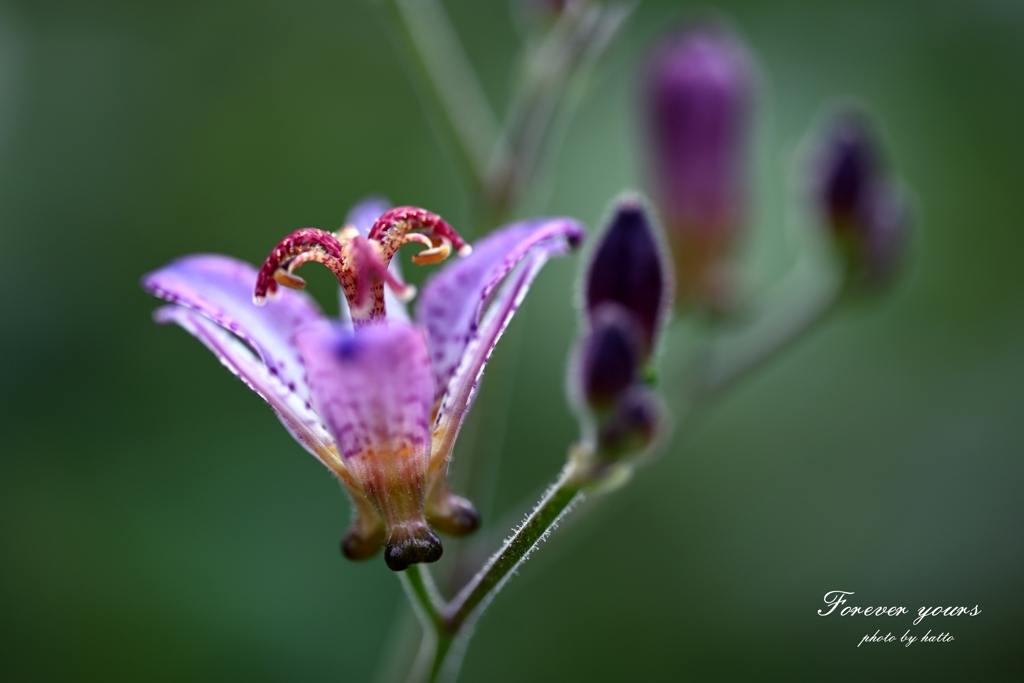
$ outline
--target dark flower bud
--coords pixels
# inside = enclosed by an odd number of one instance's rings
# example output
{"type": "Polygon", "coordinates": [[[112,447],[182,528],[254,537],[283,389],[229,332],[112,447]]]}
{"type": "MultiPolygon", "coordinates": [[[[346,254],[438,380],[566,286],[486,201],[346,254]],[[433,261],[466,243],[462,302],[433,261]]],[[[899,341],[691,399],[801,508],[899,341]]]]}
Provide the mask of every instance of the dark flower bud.
{"type": "Polygon", "coordinates": [[[664,221],[675,260],[677,300],[679,304],[701,303],[718,310],[727,306],[731,254],[742,223],[746,202],[746,175],[756,80],[754,64],[742,42],[722,25],[702,21],[671,35],[652,50],[644,73],[643,116],[646,127],[649,174],[655,201],[664,221]]]}
{"type": "Polygon", "coordinates": [[[637,454],[651,446],[660,433],[664,420],[663,412],[656,396],[650,389],[641,385],[635,385],[620,395],[611,413],[598,425],[597,442],[597,455],[602,460],[617,460],[623,457],[637,454]]]}
{"type": "Polygon", "coordinates": [[[656,337],[665,314],[668,301],[668,288],[671,278],[661,256],[659,244],[650,218],[643,204],[637,196],[628,195],[618,201],[609,225],[602,236],[586,273],[585,288],[585,304],[588,318],[593,319],[598,308],[607,303],[618,303],[635,319],[641,334],[641,355],[644,360],[653,350],[656,337]]]}
{"type": "Polygon", "coordinates": [[[820,186],[818,190],[818,201],[833,229],[842,229],[852,221],[859,220],[867,197],[879,173],[876,144],[867,122],[859,112],[847,111],[839,114],[831,124],[823,147],[820,165],[820,186]]]}
{"type": "Polygon", "coordinates": [[[873,128],[867,116],[857,108],[847,107],[830,118],[812,172],[811,186],[814,200],[839,252],[844,259],[848,284],[861,290],[877,289],[889,283],[899,270],[911,223],[911,216],[904,190],[883,168],[880,151],[873,128]]]}
{"type": "Polygon", "coordinates": [[[635,317],[623,306],[614,302],[607,302],[595,308],[590,318],[590,328],[581,340],[579,375],[583,398],[589,407],[600,412],[607,411],[634,382],[641,365],[643,344],[643,333],[635,317]]]}

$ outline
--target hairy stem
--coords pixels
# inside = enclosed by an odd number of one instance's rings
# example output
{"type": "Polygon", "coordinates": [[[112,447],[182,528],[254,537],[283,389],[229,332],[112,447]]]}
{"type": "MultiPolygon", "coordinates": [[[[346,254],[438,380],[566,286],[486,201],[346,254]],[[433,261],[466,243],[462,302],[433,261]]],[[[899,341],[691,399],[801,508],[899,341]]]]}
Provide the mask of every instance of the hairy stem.
{"type": "Polygon", "coordinates": [[[444,604],[428,571],[420,565],[413,565],[399,575],[406,593],[423,627],[423,639],[417,659],[409,678],[409,683],[433,683],[444,680],[455,680],[461,665],[461,656],[475,621],[520,565],[557,525],[559,521],[582,496],[581,483],[575,479],[575,465],[570,462],[553,485],[548,489],[533,511],[471,581],[459,593],[450,603],[444,604]]]}
{"type": "Polygon", "coordinates": [[[547,491],[531,514],[478,573],[443,610],[443,615],[449,631],[456,632],[471,624],[507,581],[511,574],[550,532],[569,509],[582,496],[580,484],[574,480],[574,467],[570,464],[563,471],[558,479],[547,491]]]}

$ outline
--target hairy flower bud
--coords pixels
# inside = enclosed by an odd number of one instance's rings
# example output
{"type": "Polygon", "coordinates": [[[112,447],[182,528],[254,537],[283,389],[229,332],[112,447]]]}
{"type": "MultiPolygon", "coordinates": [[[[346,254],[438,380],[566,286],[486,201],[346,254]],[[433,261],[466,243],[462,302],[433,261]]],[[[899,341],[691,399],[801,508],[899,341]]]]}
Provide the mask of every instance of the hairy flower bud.
{"type": "Polygon", "coordinates": [[[662,409],[656,396],[650,389],[641,385],[634,385],[627,391],[620,395],[607,419],[603,420],[599,426],[597,436],[597,456],[603,460],[615,460],[638,453],[648,448],[660,433],[664,421],[662,409]]]}
{"type": "Polygon", "coordinates": [[[911,223],[911,217],[905,193],[900,184],[884,170],[874,129],[865,113],[854,107],[846,107],[830,117],[812,169],[811,188],[813,199],[845,263],[847,280],[850,285],[863,291],[877,289],[889,283],[898,272],[911,223]]]}
{"type": "Polygon", "coordinates": [[[602,236],[586,273],[585,288],[585,304],[588,317],[593,319],[598,308],[607,303],[617,303],[634,318],[641,334],[641,358],[645,360],[654,348],[656,337],[664,318],[668,301],[668,287],[671,278],[664,264],[651,220],[642,202],[635,195],[627,195],[618,201],[607,229],[602,236]]]}
{"type": "Polygon", "coordinates": [[[579,376],[582,396],[589,407],[597,411],[606,411],[614,405],[620,395],[635,382],[641,364],[643,343],[642,331],[635,317],[626,309],[616,302],[606,302],[597,307],[590,317],[590,329],[581,340],[579,376]]]}
{"type": "Polygon", "coordinates": [[[662,256],[660,242],[654,225],[641,199],[631,194],[619,199],[584,274],[584,327],[576,347],[570,386],[574,401],[581,410],[581,424],[584,438],[575,460],[581,480],[593,485],[605,483],[631,471],[631,465],[622,461],[647,449],[660,429],[662,412],[654,394],[643,382],[666,313],[671,291],[671,272],[662,256]]]}
{"type": "Polygon", "coordinates": [[[859,221],[867,197],[879,173],[876,144],[867,122],[860,113],[852,110],[841,112],[830,122],[827,137],[822,146],[822,156],[817,171],[819,175],[817,198],[826,217],[834,230],[844,230],[852,221],[859,221]]]}
{"type": "Polygon", "coordinates": [[[756,81],[754,64],[743,44],[725,26],[705,22],[694,24],[669,36],[651,52],[644,75],[643,109],[650,180],[654,197],[666,226],[676,265],[677,304],[699,303],[715,309],[726,308],[729,295],[730,256],[743,219],[746,201],[746,173],[756,81]]]}

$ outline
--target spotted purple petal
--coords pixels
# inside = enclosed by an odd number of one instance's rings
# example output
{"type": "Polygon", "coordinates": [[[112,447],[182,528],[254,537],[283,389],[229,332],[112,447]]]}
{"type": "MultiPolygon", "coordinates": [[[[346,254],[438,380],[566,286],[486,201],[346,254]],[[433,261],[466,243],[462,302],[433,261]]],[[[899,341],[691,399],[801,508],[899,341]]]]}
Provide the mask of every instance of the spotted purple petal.
{"type": "Polygon", "coordinates": [[[494,298],[472,340],[466,347],[463,359],[454,372],[440,401],[435,421],[437,439],[432,457],[432,466],[439,471],[443,463],[447,461],[459,430],[476,394],[484,368],[495,346],[527,292],[532,282],[551,254],[547,251],[538,251],[526,257],[525,261],[510,275],[494,298]]]}
{"type": "Polygon", "coordinates": [[[314,407],[336,439],[340,455],[346,462],[364,457],[416,459],[425,465],[430,447],[430,416],[434,387],[424,339],[420,331],[410,324],[377,324],[352,332],[338,325],[322,322],[299,331],[296,341],[308,369],[308,380],[314,407]]]}
{"type": "Polygon", "coordinates": [[[431,446],[429,420],[435,391],[424,338],[418,328],[409,324],[382,322],[350,331],[340,325],[323,322],[301,330],[295,338],[309,371],[308,379],[314,406],[334,436],[348,472],[383,519],[386,528],[385,561],[390,568],[398,572],[417,562],[435,562],[442,554],[441,542],[426,523],[424,507],[431,446]]]}
{"type": "Polygon", "coordinates": [[[531,261],[530,276],[517,278],[518,287],[507,295],[512,303],[504,317],[495,321],[497,329],[489,343],[493,346],[531,282],[537,270],[549,256],[563,254],[583,240],[584,228],[579,222],[566,218],[548,218],[520,222],[498,230],[476,243],[470,256],[452,263],[428,279],[417,304],[416,317],[426,332],[437,392],[436,400],[440,402],[461,363],[471,365],[464,374],[475,382],[490,352],[490,347],[467,355],[467,349],[481,333],[480,323],[486,304],[502,280],[530,254],[541,254],[540,261],[531,261]]]}
{"type": "Polygon", "coordinates": [[[310,396],[304,381],[305,372],[297,350],[291,342],[292,335],[301,327],[321,319],[322,315],[313,300],[303,293],[282,288],[279,296],[269,301],[261,308],[251,301],[258,272],[247,263],[221,255],[192,255],[177,260],[143,277],[142,286],[149,293],[199,313],[239,337],[256,351],[271,375],[280,379],[281,383],[305,402],[309,402],[310,396]]]}
{"type": "Polygon", "coordinates": [[[160,307],[154,314],[155,321],[162,324],[176,323],[198,339],[214,353],[220,362],[269,403],[290,433],[300,444],[332,470],[339,473],[344,469],[334,449],[334,440],[320,420],[303,398],[286,386],[278,376],[272,375],[264,364],[237,338],[192,309],[175,305],[160,307]]]}

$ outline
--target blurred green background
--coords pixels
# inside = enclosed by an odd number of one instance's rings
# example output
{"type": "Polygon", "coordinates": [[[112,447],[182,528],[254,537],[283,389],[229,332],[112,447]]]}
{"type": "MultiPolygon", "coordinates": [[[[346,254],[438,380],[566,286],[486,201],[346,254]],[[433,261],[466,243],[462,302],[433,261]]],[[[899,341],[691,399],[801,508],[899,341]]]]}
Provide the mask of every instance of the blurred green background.
{"type": "MultiPolygon", "coordinates": [[[[258,263],[282,235],[301,226],[336,228],[353,200],[373,191],[436,211],[458,223],[467,215],[463,191],[432,134],[376,9],[367,2],[5,1],[0,4],[0,220],[6,288],[0,309],[0,678],[13,681],[298,681],[386,679],[383,647],[414,631],[395,579],[380,560],[350,564],[337,551],[349,504],[327,472],[292,441],[264,405],[184,332],[151,324],[153,301],[137,287],[140,275],[184,253],[221,251],[258,263]]],[[[922,220],[911,269],[892,295],[876,307],[840,316],[718,404],[697,430],[622,490],[556,533],[486,613],[464,663],[463,681],[894,680],[1024,681],[1024,495],[1024,221],[1024,3],[1013,0],[942,2],[721,2],[762,63],[766,84],[758,134],[757,233],[749,242],[754,283],[782,275],[793,253],[787,221],[798,217],[790,172],[795,148],[825,103],[847,93],[869,101],[882,122],[894,164],[915,190],[922,220]],[[913,627],[908,619],[818,618],[826,590],[855,591],[851,605],[979,605],[983,614],[913,627]],[[951,631],[953,643],[855,646],[876,630],[951,631]]],[[[482,453],[503,455],[490,519],[515,519],[557,471],[577,429],[563,398],[563,366],[576,325],[571,305],[577,257],[548,266],[499,350],[474,425],[482,453]]],[[[533,208],[598,224],[612,195],[640,183],[634,104],[636,66],[645,46],[690,6],[646,1],[579,106],[549,175],[550,194],[533,208]]],[[[506,2],[451,1],[446,3],[495,107],[504,109],[519,33],[506,2]]],[[[323,302],[334,298],[329,279],[310,272],[311,287],[323,302]]]]}

